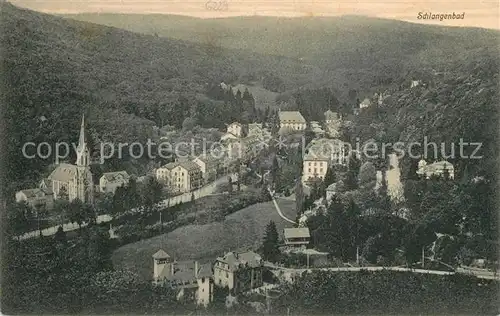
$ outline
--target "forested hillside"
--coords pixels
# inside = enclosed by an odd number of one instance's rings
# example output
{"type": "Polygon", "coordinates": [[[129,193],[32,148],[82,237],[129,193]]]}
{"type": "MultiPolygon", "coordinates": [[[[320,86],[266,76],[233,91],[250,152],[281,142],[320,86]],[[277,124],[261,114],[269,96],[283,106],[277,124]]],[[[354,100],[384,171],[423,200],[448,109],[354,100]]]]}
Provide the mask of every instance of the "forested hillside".
{"type": "Polygon", "coordinates": [[[23,144],[29,141],[38,143],[45,141],[53,144],[57,141],[76,141],[81,114],[86,113],[91,142],[105,141],[124,142],[143,141],[152,134],[152,126],[168,124],[180,127],[184,119],[205,109],[205,119],[224,118],[225,113],[232,113],[228,120],[238,117],[240,113],[230,108],[220,108],[215,101],[202,97],[210,85],[223,81],[230,83],[237,81],[239,77],[251,72],[267,71],[270,67],[279,68],[283,73],[296,74],[296,78],[312,75],[291,59],[270,57],[233,50],[226,50],[216,46],[195,44],[176,40],[136,34],[123,30],[88,23],[66,20],[62,18],[18,8],[8,3],[2,3],[0,15],[3,92],[6,128],[6,182],[15,189],[32,186],[51,161],[36,159],[23,159],[21,151],[23,144]]]}
{"type": "Polygon", "coordinates": [[[208,19],[169,15],[113,14],[98,14],[87,13],[65,16],[74,19],[118,27],[140,33],[150,34],[208,44],[226,48],[236,48],[259,53],[289,57],[299,59],[304,67],[320,67],[325,73],[307,84],[311,86],[332,85],[346,98],[349,89],[355,89],[363,93],[374,86],[396,84],[410,77],[421,77],[430,75],[433,69],[440,72],[453,67],[455,63],[473,59],[477,52],[486,47],[496,48],[500,37],[498,31],[474,28],[441,27],[359,16],[286,18],[282,17],[240,17],[208,19]]]}

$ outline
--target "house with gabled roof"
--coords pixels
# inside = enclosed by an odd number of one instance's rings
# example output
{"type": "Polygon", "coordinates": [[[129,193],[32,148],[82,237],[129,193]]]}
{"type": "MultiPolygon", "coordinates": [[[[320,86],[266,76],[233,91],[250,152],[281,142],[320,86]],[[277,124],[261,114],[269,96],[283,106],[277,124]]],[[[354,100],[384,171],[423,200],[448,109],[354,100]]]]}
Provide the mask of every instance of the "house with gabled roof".
{"type": "Polygon", "coordinates": [[[217,258],[213,268],[214,272],[214,279],[215,285],[222,287],[226,287],[236,293],[248,290],[262,286],[263,282],[262,278],[263,268],[263,261],[261,256],[252,251],[247,251],[245,252],[229,252],[220,257],[217,258]]]}
{"type": "Polygon", "coordinates": [[[284,231],[284,238],[285,246],[298,247],[306,247],[310,242],[310,235],[309,228],[305,227],[301,227],[299,228],[285,228],[284,231]]]}
{"type": "Polygon", "coordinates": [[[99,190],[104,193],[110,193],[114,194],[117,188],[123,186],[127,186],[129,182],[130,178],[129,174],[125,171],[117,171],[115,172],[109,172],[103,173],[99,181],[99,190]]]}
{"type": "Polygon", "coordinates": [[[212,267],[210,263],[206,264],[199,264],[198,261],[191,261],[177,262],[163,250],[159,249],[153,256],[153,283],[157,286],[166,286],[171,288],[175,291],[177,300],[192,302],[206,307],[213,299],[214,284],[213,279],[212,267]]]}

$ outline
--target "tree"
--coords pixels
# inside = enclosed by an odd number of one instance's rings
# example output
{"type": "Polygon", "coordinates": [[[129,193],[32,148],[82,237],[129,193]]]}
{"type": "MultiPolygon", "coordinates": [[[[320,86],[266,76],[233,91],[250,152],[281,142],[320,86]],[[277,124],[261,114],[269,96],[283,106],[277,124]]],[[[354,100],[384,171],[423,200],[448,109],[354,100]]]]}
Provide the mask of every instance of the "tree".
{"type": "Polygon", "coordinates": [[[360,187],[364,187],[371,188],[375,187],[376,181],[376,171],[375,167],[372,162],[368,161],[367,161],[361,167],[360,166],[358,179],[360,187]]]}
{"type": "Polygon", "coordinates": [[[325,187],[327,187],[332,184],[335,183],[336,179],[335,173],[332,167],[328,167],[330,168],[327,168],[327,171],[324,178],[324,183],[325,187]]]}
{"type": "Polygon", "coordinates": [[[228,192],[231,193],[233,192],[233,185],[231,176],[228,176],[228,192]]]}
{"type": "Polygon", "coordinates": [[[263,251],[263,259],[271,262],[275,262],[278,261],[280,252],[278,246],[278,234],[275,223],[271,220],[266,227],[266,232],[264,238],[262,247],[263,251]]]}
{"type": "Polygon", "coordinates": [[[182,130],[185,131],[191,131],[194,127],[196,124],[196,119],[189,117],[186,117],[182,123],[182,130]]]}
{"type": "Polygon", "coordinates": [[[156,179],[155,177],[151,177],[147,182],[145,187],[143,188],[143,192],[142,196],[143,196],[144,205],[149,208],[150,208],[157,204],[157,203],[161,201],[163,193],[162,186],[156,179]]]}
{"type": "Polygon", "coordinates": [[[304,211],[304,192],[302,183],[300,178],[296,180],[295,189],[295,194],[296,212],[299,217],[304,211]]]}

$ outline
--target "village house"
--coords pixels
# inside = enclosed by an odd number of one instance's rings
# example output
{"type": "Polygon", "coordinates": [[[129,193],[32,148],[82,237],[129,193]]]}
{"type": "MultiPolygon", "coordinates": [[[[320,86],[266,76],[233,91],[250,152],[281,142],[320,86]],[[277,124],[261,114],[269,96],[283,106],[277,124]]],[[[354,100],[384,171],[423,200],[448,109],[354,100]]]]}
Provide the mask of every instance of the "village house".
{"type": "Polygon", "coordinates": [[[126,171],[118,171],[112,172],[103,173],[99,181],[99,190],[104,193],[110,193],[114,194],[117,188],[123,186],[127,186],[129,182],[130,177],[126,171]]]}
{"type": "Polygon", "coordinates": [[[247,126],[238,122],[234,122],[230,124],[229,124],[227,128],[227,132],[232,134],[239,138],[246,137],[248,133],[248,129],[247,126]]]}
{"type": "Polygon", "coordinates": [[[282,129],[289,129],[299,131],[305,130],[307,125],[305,119],[299,111],[279,111],[279,115],[280,127],[282,129]]]}
{"type": "Polygon", "coordinates": [[[191,161],[182,161],[178,162],[171,162],[156,170],[156,175],[157,179],[169,187],[173,192],[189,192],[202,186],[203,182],[203,176],[200,167],[195,163],[191,161]]]}
{"type": "Polygon", "coordinates": [[[338,113],[334,112],[330,110],[328,110],[324,113],[325,121],[325,122],[327,125],[335,123],[339,121],[340,119],[338,113]]]}
{"type": "Polygon", "coordinates": [[[42,180],[38,188],[31,189],[27,189],[19,191],[15,194],[16,202],[26,202],[31,208],[35,209],[42,208],[48,210],[53,209],[53,195],[52,191],[50,187],[46,185],[46,180],[42,180]]]}
{"type": "Polygon", "coordinates": [[[208,182],[212,180],[215,180],[218,175],[222,172],[222,164],[221,159],[209,153],[207,154],[198,156],[192,161],[198,165],[202,173],[204,181],[208,182]]]}
{"type": "Polygon", "coordinates": [[[160,286],[168,286],[175,290],[177,300],[192,302],[205,307],[213,300],[214,286],[212,269],[211,264],[206,264],[200,265],[197,261],[191,262],[176,262],[163,250],[161,249],[153,255],[153,284],[160,286]]]}
{"type": "Polygon", "coordinates": [[[326,189],[326,200],[328,201],[333,200],[331,199],[335,196],[337,189],[337,183],[331,183],[326,189]]]}
{"type": "Polygon", "coordinates": [[[366,108],[370,106],[371,106],[371,102],[369,98],[365,98],[359,105],[360,110],[361,109],[366,108]]]}
{"type": "Polygon", "coordinates": [[[222,287],[226,287],[236,293],[245,291],[262,286],[263,282],[262,278],[263,268],[263,262],[261,256],[252,251],[245,252],[228,252],[223,256],[217,258],[214,267],[214,281],[216,286],[222,287]]]}
{"type": "Polygon", "coordinates": [[[436,162],[429,164],[423,159],[418,162],[418,169],[416,173],[420,176],[426,179],[430,179],[433,176],[441,177],[445,177],[445,176],[449,179],[454,179],[454,166],[450,163],[446,161],[442,161],[436,162]]]}
{"type": "Polygon", "coordinates": [[[304,248],[309,244],[310,240],[310,235],[309,228],[305,227],[302,227],[298,228],[285,228],[284,231],[284,238],[285,246],[296,248],[304,248]]]}

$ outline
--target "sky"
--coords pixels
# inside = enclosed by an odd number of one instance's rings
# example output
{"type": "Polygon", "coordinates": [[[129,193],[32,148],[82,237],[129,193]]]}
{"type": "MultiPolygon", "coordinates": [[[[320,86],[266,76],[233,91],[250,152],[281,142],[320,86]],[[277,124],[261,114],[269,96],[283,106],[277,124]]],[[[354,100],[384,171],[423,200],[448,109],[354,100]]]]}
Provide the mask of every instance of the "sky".
{"type": "Polygon", "coordinates": [[[185,0],[146,0],[142,1],[130,0],[8,0],[15,5],[47,13],[76,13],[91,12],[114,13],[155,13],[184,15],[205,18],[257,15],[270,16],[332,16],[353,14],[415,22],[454,26],[469,26],[496,29],[500,29],[499,0],[459,0],[455,1],[447,0],[391,0],[387,1],[363,0],[333,0],[329,1],[311,0],[185,0]],[[418,19],[419,12],[437,14],[465,14],[463,19],[445,20],[426,20],[418,19]],[[210,10],[206,7],[215,7],[219,3],[223,10],[210,10]]]}

